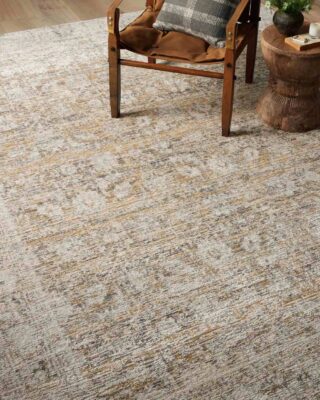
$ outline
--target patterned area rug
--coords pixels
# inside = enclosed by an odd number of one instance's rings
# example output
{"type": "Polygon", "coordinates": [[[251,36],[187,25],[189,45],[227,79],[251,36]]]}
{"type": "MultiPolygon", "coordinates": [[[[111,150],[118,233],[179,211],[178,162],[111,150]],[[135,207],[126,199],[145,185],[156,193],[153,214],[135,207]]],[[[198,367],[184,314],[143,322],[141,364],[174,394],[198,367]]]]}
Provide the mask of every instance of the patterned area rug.
{"type": "Polygon", "coordinates": [[[266,83],[267,72],[260,54],[257,63],[256,83],[251,86],[244,84],[244,57],[240,58],[233,124],[234,137],[226,139],[220,136],[221,81],[134,69],[123,68],[123,118],[113,121],[109,115],[105,20],[96,20],[6,35],[0,37],[0,230],[1,267],[0,272],[0,400],[160,399],[279,400],[320,399],[319,291],[320,243],[320,131],[298,134],[286,134],[263,125],[256,115],[255,104],[266,83]]]}

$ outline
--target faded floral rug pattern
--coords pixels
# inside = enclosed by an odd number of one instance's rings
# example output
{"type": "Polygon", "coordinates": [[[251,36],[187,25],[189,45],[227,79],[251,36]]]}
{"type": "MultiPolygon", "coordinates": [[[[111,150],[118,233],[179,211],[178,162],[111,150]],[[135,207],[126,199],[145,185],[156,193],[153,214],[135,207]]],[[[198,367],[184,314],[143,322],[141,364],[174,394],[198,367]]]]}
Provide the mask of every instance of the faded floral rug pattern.
{"type": "Polygon", "coordinates": [[[320,253],[320,131],[298,134],[285,134],[263,125],[255,113],[255,104],[266,83],[267,72],[259,52],[255,85],[244,84],[244,57],[240,58],[233,124],[234,138],[220,137],[221,82],[194,77],[123,68],[123,118],[113,121],[109,115],[105,20],[95,20],[0,36],[0,263],[0,400],[188,399],[229,400],[314,400],[320,398],[319,283],[320,253]]]}

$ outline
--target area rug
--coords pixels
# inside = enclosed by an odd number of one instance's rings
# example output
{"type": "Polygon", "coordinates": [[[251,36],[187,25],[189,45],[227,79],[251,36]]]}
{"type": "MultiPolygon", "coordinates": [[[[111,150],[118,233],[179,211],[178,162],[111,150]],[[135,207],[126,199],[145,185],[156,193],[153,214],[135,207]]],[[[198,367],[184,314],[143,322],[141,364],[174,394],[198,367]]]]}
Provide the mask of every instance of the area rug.
{"type": "Polygon", "coordinates": [[[255,104],[267,82],[267,72],[259,52],[255,84],[249,86],[244,83],[244,56],[240,59],[232,130],[235,136],[224,138],[220,136],[221,81],[135,69],[123,68],[122,119],[112,121],[109,109],[105,22],[101,19],[0,36],[0,250],[0,400],[95,400],[99,399],[182,400],[314,400],[320,398],[319,283],[320,253],[320,131],[289,134],[266,127],[256,115],[255,104]]]}

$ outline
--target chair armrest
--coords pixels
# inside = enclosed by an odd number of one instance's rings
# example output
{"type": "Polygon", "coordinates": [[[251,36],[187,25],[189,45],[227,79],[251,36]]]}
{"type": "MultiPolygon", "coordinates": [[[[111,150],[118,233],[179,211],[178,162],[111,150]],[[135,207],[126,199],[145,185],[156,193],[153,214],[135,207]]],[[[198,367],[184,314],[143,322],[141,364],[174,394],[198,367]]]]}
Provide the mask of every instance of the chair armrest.
{"type": "Polygon", "coordinates": [[[119,7],[123,0],[114,0],[112,4],[110,6],[107,11],[107,20],[108,30],[110,34],[113,34],[118,35],[119,33],[119,27],[118,29],[119,23],[119,7]]]}
{"type": "Polygon", "coordinates": [[[250,4],[251,0],[241,0],[241,1],[237,7],[233,15],[229,21],[226,28],[226,48],[234,50],[236,46],[237,26],[242,16],[246,9],[250,4]]]}
{"type": "MultiPolygon", "coordinates": [[[[108,29],[109,33],[117,35],[119,35],[119,31],[118,27],[119,23],[119,7],[123,0],[114,0],[112,4],[110,6],[107,11],[107,19],[108,29]]],[[[149,7],[154,8],[155,2],[155,0],[146,0],[146,7],[149,7]]]]}

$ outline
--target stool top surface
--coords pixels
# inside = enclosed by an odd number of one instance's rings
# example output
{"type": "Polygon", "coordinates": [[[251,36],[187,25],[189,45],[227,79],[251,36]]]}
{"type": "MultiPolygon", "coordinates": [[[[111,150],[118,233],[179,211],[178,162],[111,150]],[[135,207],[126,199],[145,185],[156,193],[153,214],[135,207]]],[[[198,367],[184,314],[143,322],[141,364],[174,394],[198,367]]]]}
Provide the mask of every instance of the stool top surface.
{"type": "MultiPolygon", "coordinates": [[[[285,37],[279,33],[277,29],[274,25],[270,25],[263,31],[262,35],[262,39],[261,41],[262,45],[270,49],[276,53],[293,57],[309,58],[320,57],[320,47],[315,48],[306,50],[298,51],[293,48],[285,43],[285,37]]],[[[306,22],[299,32],[301,34],[308,33],[309,28],[309,24],[306,22]]]]}

